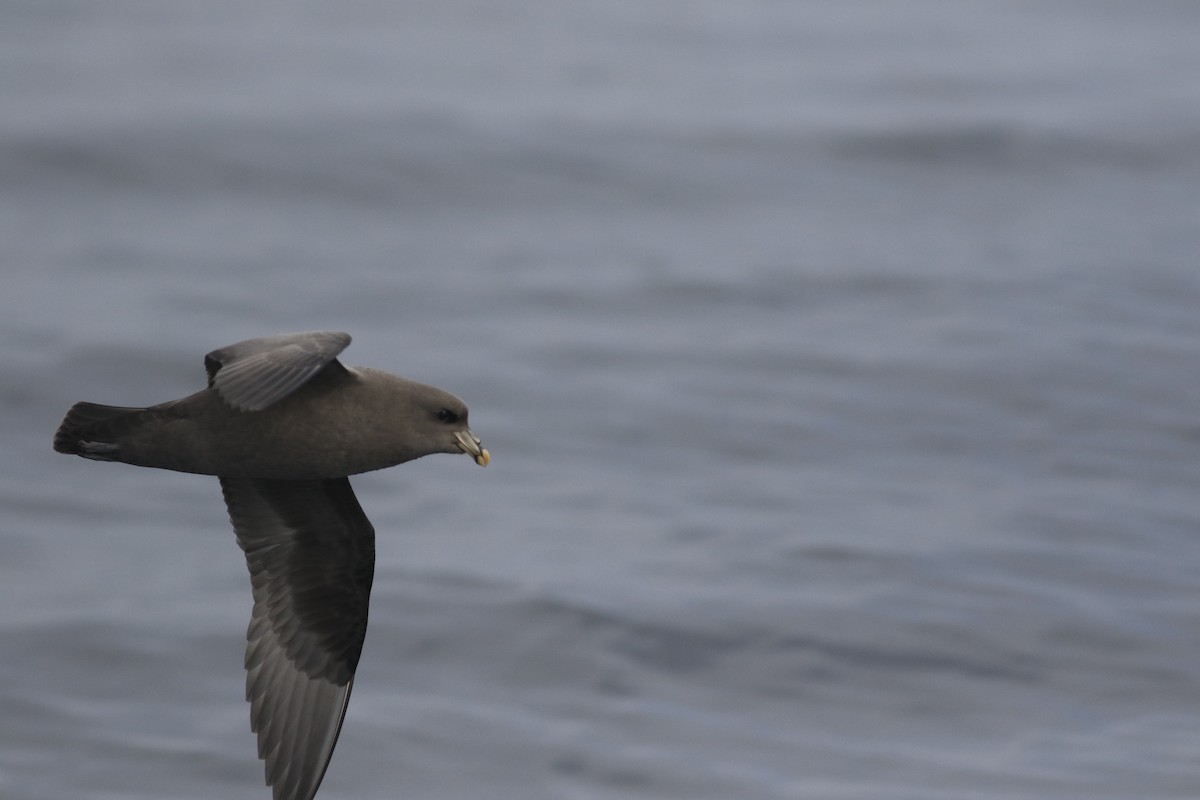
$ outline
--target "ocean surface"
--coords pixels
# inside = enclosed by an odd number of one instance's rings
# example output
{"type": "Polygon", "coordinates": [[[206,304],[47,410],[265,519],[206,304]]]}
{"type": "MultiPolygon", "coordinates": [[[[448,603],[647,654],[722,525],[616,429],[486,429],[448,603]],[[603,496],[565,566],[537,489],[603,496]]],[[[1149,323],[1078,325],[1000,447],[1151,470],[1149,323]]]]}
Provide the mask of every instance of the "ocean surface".
{"type": "Polygon", "coordinates": [[[7,800],[267,800],[243,694],[242,656],[250,586],[214,479],[68,458],[51,452],[52,431],[74,400],[144,406],[202,387],[204,352],[250,336],[325,327],[353,333],[346,363],[377,365],[463,396],[493,464],[436,456],[352,481],[379,534],[371,626],[344,730],[319,800],[1068,800],[1200,799],[1200,4],[1192,2],[787,2],[783,0],[299,1],[8,0],[0,8],[0,707],[0,798],[7,800]]]}

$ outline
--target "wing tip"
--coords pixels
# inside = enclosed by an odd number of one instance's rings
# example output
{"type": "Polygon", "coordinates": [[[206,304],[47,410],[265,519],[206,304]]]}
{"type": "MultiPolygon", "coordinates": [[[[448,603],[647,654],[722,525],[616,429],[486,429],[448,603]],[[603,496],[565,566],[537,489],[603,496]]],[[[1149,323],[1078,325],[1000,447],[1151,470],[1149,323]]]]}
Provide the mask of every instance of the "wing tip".
{"type": "Polygon", "coordinates": [[[352,339],[349,333],[338,331],[309,331],[274,335],[246,340],[209,352],[204,359],[209,388],[214,389],[225,403],[238,411],[261,411],[287,396],[335,361],[338,355],[348,347],[352,339]]]}

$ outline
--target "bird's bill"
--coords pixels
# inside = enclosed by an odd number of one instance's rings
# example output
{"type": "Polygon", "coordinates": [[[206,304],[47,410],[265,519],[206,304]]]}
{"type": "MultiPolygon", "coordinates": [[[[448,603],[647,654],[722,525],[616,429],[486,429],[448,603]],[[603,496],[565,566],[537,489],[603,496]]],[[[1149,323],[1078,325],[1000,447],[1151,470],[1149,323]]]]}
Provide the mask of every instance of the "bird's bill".
{"type": "Polygon", "coordinates": [[[481,446],[481,440],[469,430],[463,430],[455,433],[458,445],[464,452],[472,456],[477,464],[482,467],[486,467],[490,462],[490,452],[481,446]]]}

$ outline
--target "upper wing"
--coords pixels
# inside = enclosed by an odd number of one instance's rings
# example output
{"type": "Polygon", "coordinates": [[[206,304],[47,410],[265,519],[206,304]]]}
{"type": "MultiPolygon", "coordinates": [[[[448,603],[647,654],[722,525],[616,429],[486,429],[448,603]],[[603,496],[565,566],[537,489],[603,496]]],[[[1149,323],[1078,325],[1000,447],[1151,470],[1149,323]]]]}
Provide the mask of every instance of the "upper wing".
{"type": "Polygon", "coordinates": [[[340,731],[365,634],[374,562],[374,532],[346,478],[311,481],[221,478],[220,482],[240,546],[245,552],[253,589],[254,605],[247,635],[247,699],[251,704],[251,728],[258,734],[259,756],[265,760],[266,783],[273,786],[273,800],[311,800],[321,782],[340,731]]]}
{"type": "Polygon", "coordinates": [[[237,409],[254,411],[261,410],[283,398],[303,384],[335,360],[351,341],[350,335],[342,332],[315,331],[280,335],[248,340],[212,351],[204,357],[210,386],[216,390],[222,399],[237,409]]]}

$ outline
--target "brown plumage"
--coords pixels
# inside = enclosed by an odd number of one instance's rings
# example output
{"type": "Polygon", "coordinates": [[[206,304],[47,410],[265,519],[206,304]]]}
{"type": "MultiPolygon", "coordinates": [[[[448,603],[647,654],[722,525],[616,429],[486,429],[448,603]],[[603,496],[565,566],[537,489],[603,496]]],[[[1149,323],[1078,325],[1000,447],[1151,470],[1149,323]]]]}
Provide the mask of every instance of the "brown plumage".
{"type": "Polygon", "coordinates": [[[397,464],[434,453],[467,453],[485,467],[491,457],[467,426],[467,407],[446,391],[373,369],[343,366],[336,358],[351,342],[348,333],[306,332],[250,340],[211,352],[205,358],[209,387],[187,397],[147,408],[115,407],[81,402],[72,407],[54,437],[54,450],[87,458],[219,476],[223,494],[250,572],[254,600],[245,661],[251,721],[274,800],[312,800],[320,784],[340,732],[366,630],[374,557],[374,531],[352,492],[347,476],[397,464]]]}

